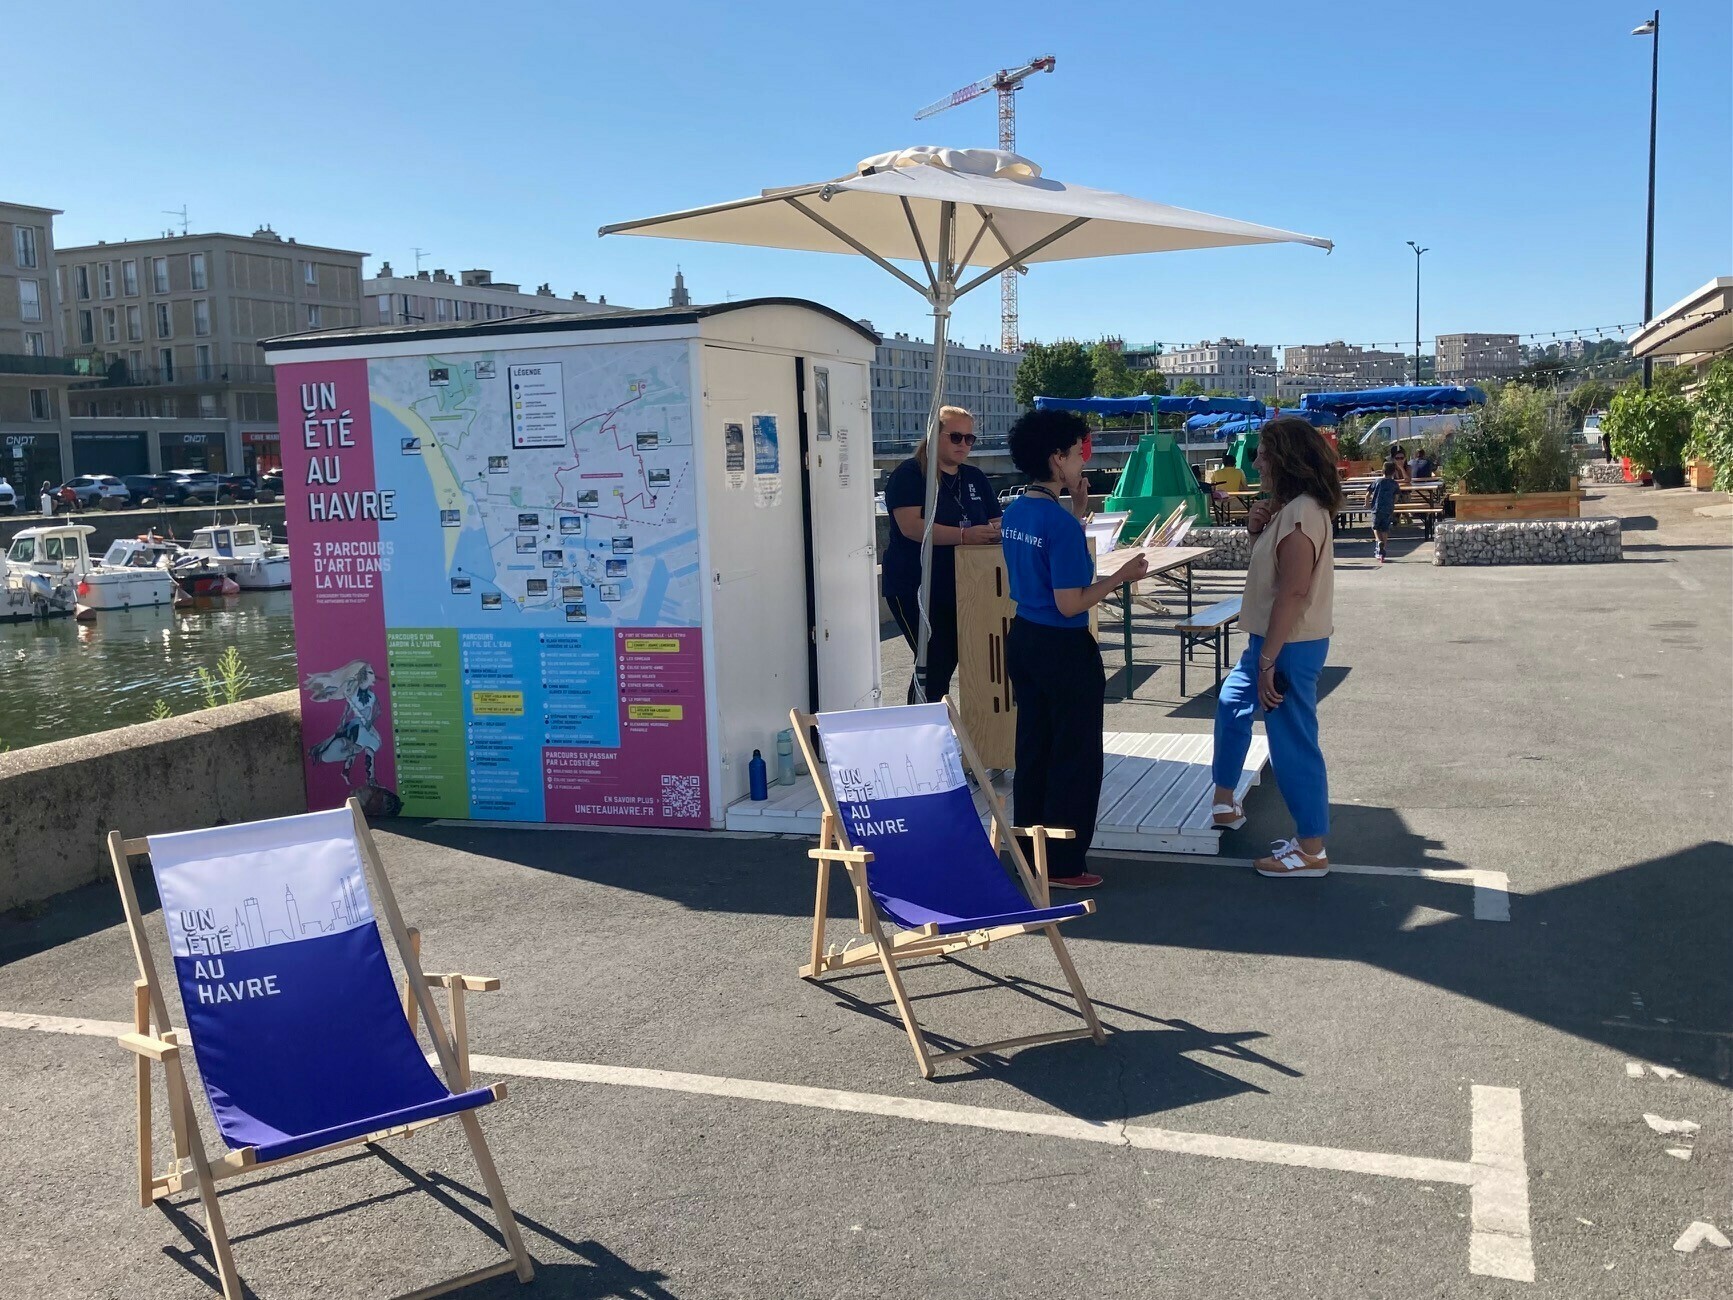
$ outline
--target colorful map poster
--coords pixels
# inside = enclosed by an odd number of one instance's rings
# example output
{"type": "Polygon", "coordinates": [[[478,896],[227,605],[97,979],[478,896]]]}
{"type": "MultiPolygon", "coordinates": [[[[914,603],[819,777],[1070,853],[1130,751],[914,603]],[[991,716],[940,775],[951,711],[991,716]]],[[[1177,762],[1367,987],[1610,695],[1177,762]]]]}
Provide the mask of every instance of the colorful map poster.
{"type": "Polygon", "coordinates": [[[280,364],[277,370],[297,638],[310,808],[328,808],[357,793],[372,812],[518,821],[707,826],[709,821],[696,489],[686,344],[649,342],[280,364]]]}

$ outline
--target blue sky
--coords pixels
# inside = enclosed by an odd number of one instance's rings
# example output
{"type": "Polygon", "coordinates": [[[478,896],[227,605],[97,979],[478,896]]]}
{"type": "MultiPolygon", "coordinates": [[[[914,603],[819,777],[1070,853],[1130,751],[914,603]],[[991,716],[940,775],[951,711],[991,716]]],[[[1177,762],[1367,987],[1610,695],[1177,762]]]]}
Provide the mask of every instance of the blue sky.
{"type": "MultiPolygon", "coordinates": [[[[812,297],[888,330],[928,331],[919,298],[861,259],[595,236],[598,225],[841,174],[866,155],[907,144],[992,145],[996,129],[991,95],[919,124],[914,110],[996,69],[1051,51],[1059,66],[1019,96],[1019,149],[1059,178],[1333,238],[1333,255],[1293,245],[1039,266],[1022,284],[1024,337],[1119,335],[1179,342],[1228,334],[1277,345],[1333,339],[1390,344],[1413,335],[1413,257],[1404,240],[1426,244],[1424,332],[1570,329],[1635,321],[1640,316],[1650,44],[1627,34],[1650,9],[1609,0],[1463,0],[1456,4],[1147,2],[1141,5],[963,4],[609,3],[305,0],[292,6],[182,2],[167,10],[154,2],[27,6],[7,19],[8,33],[53,53],[9,64],[0,95],[0,197],[60,208],[58,243],[156,235],[184,203],[196,228],[249,232],[261,221],[303,241],[362,249],[399,267],[470,268],[640,307],[664,303],[677,261],[698,301],[773,293],[812,297]]],[[[1724,0],[1679,0],[1663,9],[1656,307],[1733,266],[1733,10],[1724,0]]],[[[988,286],[960,304],[956,329],[968,343],[997,339],[997,293],[988,286]]]]}

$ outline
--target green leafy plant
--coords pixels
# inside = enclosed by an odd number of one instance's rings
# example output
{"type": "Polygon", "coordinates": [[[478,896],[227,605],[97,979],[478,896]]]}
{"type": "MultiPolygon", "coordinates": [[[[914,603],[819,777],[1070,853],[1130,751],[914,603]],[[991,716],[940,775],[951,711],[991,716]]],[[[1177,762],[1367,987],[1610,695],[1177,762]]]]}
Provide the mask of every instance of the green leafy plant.
{"type": "Polygon", "coordinates": [[[150,715],[150,721],[162,720],[172,716],[172,712],[167,703],[163,699],[159,698],[154,701],[150,715]]]}
{"type": "Polygon", "coordinates": [[[1685,446],[1692,434],[1692,406],[1675,384],[1669,383],[1645,391],[1633,384],[1622,388],[1612,399],[1603,423],[1603,430],[1614,453],[1650,470],[1682,467],[1685,446]]]}
{"type": "Polygon", "coordinates": [[[230,646],[219,660],[216,674],[201,666],[197,672],[197,679],[203,691],[205,707],[212,708],[220,703],[233,704],[243,697],[252,680],[252,674],[245,666],[236,647],[230,646]]]}
{"type": "Polygon", "coordinates": [[[1565,427],[1569,421],[1568,410],[1555,394],[1518,384],[1506,384],[1449,443],[1440,469],[1445,479],[1471,494],[1539,493],[1568,490],[1576,465],[1565,427]]]}
{"type": "Polygon", "coordinates": [[[1364,430],[1357,419],[1348,419],[1343,422],[1338,431],[1337,444],[1338,455],[1341,459],[1351,461],[1365,459],[1363,454],[1364,442],[1364,430]]]}
{"type": "Polygon", "coordinates": [[[1706,378],[1693,394],[1691,434],[1686,450],[1692,457],[1706,461],[1715,469],[1713,486],[1720,491],[1733,491],[1733,355],[1719,357],[1710,367],[1706,378]]]}
{"type": "Polygon", "coordinates": [[[1046,396],[1079,398],[1093,396],[1095,370],[1090,355],[1080,343],[1069,339],[1052,344],[1033,343],[1026,346],[1013,379],[1014,400],[1021,406],[1032,406],[1034,397],[1046,396]]]}

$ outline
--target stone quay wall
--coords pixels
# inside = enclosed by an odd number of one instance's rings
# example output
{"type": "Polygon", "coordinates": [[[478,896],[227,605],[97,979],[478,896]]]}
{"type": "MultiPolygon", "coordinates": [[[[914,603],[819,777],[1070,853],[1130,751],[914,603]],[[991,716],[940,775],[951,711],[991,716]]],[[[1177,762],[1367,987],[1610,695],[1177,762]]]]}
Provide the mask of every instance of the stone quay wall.
{"type": "Polygon", "coordinates": [[[132,837],[306,812],[298,692],[292,690],[235,704],[0,753],[0,913],[39,901],[112,875],[105,839],[110,829],[132,837]]]}

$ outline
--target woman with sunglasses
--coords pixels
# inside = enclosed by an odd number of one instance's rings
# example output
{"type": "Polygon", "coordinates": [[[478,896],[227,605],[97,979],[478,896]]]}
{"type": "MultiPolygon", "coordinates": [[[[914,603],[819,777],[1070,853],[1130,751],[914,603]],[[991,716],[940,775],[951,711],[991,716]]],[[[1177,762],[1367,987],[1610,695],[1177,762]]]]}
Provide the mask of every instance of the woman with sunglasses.
{"type": "MultiPolygon", "coordinates": [[[[962,407],[946,406],[941,409],[938,445],[939,480],[933,537],[929,611],[930,631],[924,699],[932,703],[943,699],[948,692],[958,659],[954,549],[958,545],[992,545],[1000,541],[1000,505],[984,472],[966,462],[976,440],[972,414],[962,407]]],[[[913,455],[897,466],[887,480],[884,495],[892,526],[882,565],[882,592],[911,650],[918,648],[920,557],[925,521],[927,445],[924,439],[913,455]]],[[[908,702],[916,703],[916,685],[911,674],[908,702]]]]}

